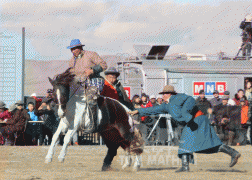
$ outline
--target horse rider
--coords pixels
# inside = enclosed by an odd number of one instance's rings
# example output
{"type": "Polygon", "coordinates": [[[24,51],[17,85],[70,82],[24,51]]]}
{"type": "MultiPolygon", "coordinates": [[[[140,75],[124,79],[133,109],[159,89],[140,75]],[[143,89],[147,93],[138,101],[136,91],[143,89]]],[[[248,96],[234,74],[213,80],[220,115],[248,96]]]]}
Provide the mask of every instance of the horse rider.
{"type": "Polygon", "coordinates": [[[97,126],[96,122],[97,102],[94,95],[102,91],[104,83],[104,79],[100,75],[101,72],[107,69],[107,65],[105,61],[95,52],[83,50],[83,46],[86,46],[81,43],[79,39],[73,39],[67,49],[70,49],[73,55],[69,62],[69,67],[71,67],[70,72],[74,74],[76,79],[71,83],[70,88],[70,98],[67,104],[68,112],[67,110],[66,117],[71,119],[74,115],[81,119],[85,109],[81,107],[83,102],[78,101],[78,97],[82,96],[85,92],[85,85],[87,88],[86,93],[88,97],[87,100],[90,108],[90,112],[96,112],[92,113],[94,126],[90,131],[92,132],[96,130],[97,126]]]}
{"type": "Polygon", "coordinates": [[[251,15],[247,15],[243,21],[242,21],[240,25],[240,29],[242,29],[243,30],[242,35],[242,56],[246,56],[246,49],[248,50],[247,55],[248,56],[252,55],[251,54],[251,47],[252,37],[251,39],[252,33],[252,13],[251,15]]]}
{"type": "Polygon", "coordinates": [[[146,108],[142,108],[128,113],[132,115],[139,113],[142,116],[154,115],[168,113],[172,116],[173,119],[179,123],[183,124],[184,128],[183,129],[182,134],[179,145],[178,155],[182,160],[182,167],[175,172],[189,172],[189,162],[194,163],[193,158],[193,152],[198,153],[203,153],[207,154],[221,152],[225,153],[231,156],[231,160],[230,167],[234,166],[237,162],[241,154],[234,149],[222,143],[213,128],[209,125],[209,120],[197,107],[194,98],[188,95],[181,93],[176,93],[173,86],[169,85],[166,85],[163,90],[163,91],[158,94],[163,94],[164,103],[158,106],[146,108]]]}
{"type": "Polygon", "coordinates": [[[116,78],[118,78],[120,74],[116,69],[115,67],[110,67],[104,72],[105,76],[105,81],[104,85],[103,90],[101,93],[101,95],[115,99],[122,103],[124,105],[131,110],[135,110],[135,109],[132,103],[126,93],[122,85],[118,79],[116,78]]]}

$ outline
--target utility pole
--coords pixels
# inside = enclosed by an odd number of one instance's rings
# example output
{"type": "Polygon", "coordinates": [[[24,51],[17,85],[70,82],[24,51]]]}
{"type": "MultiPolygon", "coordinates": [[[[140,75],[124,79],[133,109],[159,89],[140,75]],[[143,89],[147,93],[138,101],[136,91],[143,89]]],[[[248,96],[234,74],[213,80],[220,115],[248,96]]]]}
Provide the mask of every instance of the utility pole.
{"type": "Polygon", "coordinates": [[[22,30],[22,82],[21,97],[22,101],[24,101],[24,91],[25,75],[25,27],[23,27],[22,30]]]}

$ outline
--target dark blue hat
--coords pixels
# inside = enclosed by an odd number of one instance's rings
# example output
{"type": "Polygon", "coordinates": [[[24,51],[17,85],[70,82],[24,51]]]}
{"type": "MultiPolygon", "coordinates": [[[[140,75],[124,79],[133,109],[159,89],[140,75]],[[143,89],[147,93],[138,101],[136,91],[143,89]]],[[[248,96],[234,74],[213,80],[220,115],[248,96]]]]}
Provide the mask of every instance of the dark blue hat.
{"type": "Polygon", "coordinates": [[[53,89],[47,89],[47,93],[53,93],[53,89]]]}
{"type": "Polygon", "coordinates": [[[70,46],[67,47],[67,49],[69,49],[80,46],[84,46],[86,45],[82,45],[79,39],[74,39],[72,40],[71,41],[70,46]]]}
{"type": "Polygon", "coordinates": [[[225,91],[224,94],[225,95],[230,95],[230,92],[229,91],[225,91]]]}
{"type": "Polygon", "coordinates": [[[218,90],[214,90],[213,93],[214,94],[219,94],[218,90]]]}
{"type": "Polygon", "coordinates": [[[103,73],[106,75],[111,74],[115,74],[117,76],[121,75],[120,74],[116,69],[115,67],[110,67],[103,73]]]}

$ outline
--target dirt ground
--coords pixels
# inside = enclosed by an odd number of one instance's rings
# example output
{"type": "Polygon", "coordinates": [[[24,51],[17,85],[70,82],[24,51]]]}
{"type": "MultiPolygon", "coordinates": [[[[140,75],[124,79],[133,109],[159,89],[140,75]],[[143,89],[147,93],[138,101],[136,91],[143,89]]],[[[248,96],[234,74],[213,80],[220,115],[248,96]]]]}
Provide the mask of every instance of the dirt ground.
{"type": "Polygon", "coordinates": [[[228,166],[231,158],[227,155],[223,153],[212,154],[208,155],[200,154],[195,154],[195,164],[190,164],[190,168],[191,172],[185,173],[175,173],[175,170],[180,166],[180,162],[177,156],[177,151],[178,147],[158,146],[146,146],[143,154],[142,155],[142,166],[138,172],[134,172],[129,168],[125,170],[121,170],[124,153],[122,149],[118,149],[118,154],[114,160],[112,166],[116,170],[111,172],[102,172],[101,169],[102,165],[107,149],[105,146],[72,146],[68,148],[68,153],[64,163],[57,162],[57,159],[61,146],[57,146],[55,155],[52,163],[48,164],[44,164],[44,159],[48,150],[48,146],[1,146],[0,149],[1,153],[0,162],[0,175],[1,179],[30,179],[28,180],[37,179],[103,179],[155,179],[224,179],[251,179],[252,175],[252,160],[251,145],[237,147],[236,145],[235,149],[239,151],[242,155],[237,164],[232,169],[228,166]]]}

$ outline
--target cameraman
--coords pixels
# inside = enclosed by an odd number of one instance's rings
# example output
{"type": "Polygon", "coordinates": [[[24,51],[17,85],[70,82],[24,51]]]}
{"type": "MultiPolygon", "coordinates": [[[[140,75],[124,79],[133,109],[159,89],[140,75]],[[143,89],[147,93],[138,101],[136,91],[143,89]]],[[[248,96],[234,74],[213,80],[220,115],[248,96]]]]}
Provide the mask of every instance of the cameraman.
{"type": "MultiPolygon", "coordinates": [[[[43,135],[43,139],[44,141],[46,134],[48,137],[48,145],[50,145],[52,138],[53,134],[58,126],[58,122],[59,123],[55,114],[55,110],[52,108],[56,107],[54,102],[53,101],[52,91],[47,91],[47,95],[46,98],[43,99],[42,102],[41,106],[35,111],[35,115],[40,116],[44,122],[43,126],[42,127],[43,135]]],[[[43,143],[42,141],[41,143],[43,143]]]]}
{"type": "Polygon", "coordinates": [[[241,22],[240,26],[240,30],[241,29],[243,30],[242,35],[242,56],[247,56],[245,55],[249,56],[250,58],[251,52],[251,47],[252,37],[251,39],[252,31],[252,23],[251,25],[252,19],[252,15],[247,15],[245,19],[241,22]],[[247,54],[246,55],[246,50],[247,50],[247,54]]]}

